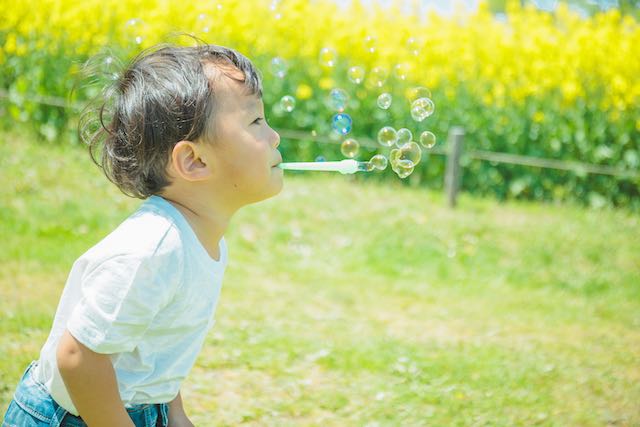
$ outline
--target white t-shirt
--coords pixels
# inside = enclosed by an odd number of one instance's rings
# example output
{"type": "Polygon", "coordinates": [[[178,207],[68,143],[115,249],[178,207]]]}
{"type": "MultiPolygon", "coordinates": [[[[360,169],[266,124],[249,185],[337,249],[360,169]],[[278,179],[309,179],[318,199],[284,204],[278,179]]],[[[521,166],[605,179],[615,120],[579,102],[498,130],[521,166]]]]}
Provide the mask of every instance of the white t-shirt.
{"type": "Polygon", "coordinates": [[[34,372],[35,379],[44,384],[55,401],[69,412],[78,415],[57,369],[56,352],[59,340],[66,328],[80,342],[97,353],[110,354],[115,371],[120,395],[125,406],[152,403],[168,403],[179,393],[181,383],[190,371],[212,325],[227,259],[227,250],[224,238],[219,243],[220,257],[218,261],[211,258],[182,214],[162,197],[150,196],[141,207],[105,238],[85,253],[74,263],[61,297],[50,334],[41,351],[39,362],[34,372]]]}

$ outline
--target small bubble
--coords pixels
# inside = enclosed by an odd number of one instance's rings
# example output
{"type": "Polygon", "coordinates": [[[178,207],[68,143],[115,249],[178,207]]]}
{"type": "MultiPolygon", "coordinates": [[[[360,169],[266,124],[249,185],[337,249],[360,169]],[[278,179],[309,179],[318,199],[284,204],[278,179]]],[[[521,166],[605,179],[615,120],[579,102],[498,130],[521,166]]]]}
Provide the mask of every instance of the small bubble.
{"type": "Polygon", "coordinates": [[[394,73],[397,78],[401,80],[406,80],[410,72],[410,65],[406,63],[399,63],[401,64],[397,64],[394,68],[394,73]]]}
{"type": "Polygon", "coordinates": [[[393,127],[389,126],[385,126],[379,130],[377,137],[379,143],[384,146],[389,147],[393,146],[397,140],[397,132],[393,127]]]}
{"type": "Polygon", "coordinates": [[[344,113],[340,113],[333,116],[332,121],[332,126],[333,130],[339,134],[346,135],[351,131],[352,127],[352,121],[351,117],[347,114],[344,113]]]}
{"type": "Polygon", "coordinates": [[[291,112],[295,109],[296,103],[296,101],[294,97],[289,95],[286,95],[282,97],[280,101],[280,105],[283,110],[287,112],[291,112]]]}
{"type": "Polygon", "coordinates": [[[337,59],[337,53],[334,48],[329,47],[325,47],[321,49],[319,56],[319,60],[321,65],[330,68],[336,65],[337,59]]]}
{"type": "Polygon", "coordinates": [[[377,99],[377,103],[378,107],[385,110],[387,109],[391,106],[392,100],[392,95],[390,94],[385,92],[385,93],[380,94],[377,99]]]}
{"type": "Polygon", "coordinates": [[[374,165],[370,162],[360,162],[359,165],[359,169],[357,170],[363,170],[369,172],[370,172],[376,169],[375,165],[374,165]]]}
{"type": "Polygon", "coordinates": [[[365,69],[361,66],[353,66],[348,69],[348,78],[352,83],[359,84],[364,80],[365,74],[365,69]]]}
{"type": "Polygon", "coordinates": [[[375,53],[376,49],[377,41],[376,37],[371,35],[367,35],[364,39],[364,40],[363,44],[366,51],[371,54],[375,53]]]}
{"type": "Polygon", "coordinates": [[[413,136],[411,131],[406,128],[402,128],[397,131],[398,140],[397,138],[396,145],[399,147],[411,141],[413,136]]]}
{"type": "Polygon", "coordinates": [[[356,139],[351,138],[347,138],[341,145],[341,151],[344,156],[350,158],[354,158],[357,154],[359,150],[360,146],[356,139]]]}
{"type": "Polygon", "coordinates": [[[326,158],[324,156],[320,155],[315,158],[315,162],[325,162],[326,160],[326,158]]]}
{"type": "Polygon", "coordinates": [[[420,98],[432,98],[432,94],[429,89],[421,86],[413,87],[408,89],[405,93],[408,100],[412,102],[420,98]]]}
{"type": "Polygon", "coordinates": [[[429,131],[424,131],[420,136],[420,143],[426,148],[432,148],[436,143],[436,135],[429,131]]]}
{"type": "Polygon", "coordinates": [[[270,62],[269,69],[272,74],[276,77],[281,79],[286,76],[288,70],[288,66],[286,62],[282,58],[278,57],[274,57],[270,62]]]}
{"type": "Polygon", "coordinates": [[[417,40],[413,37],[409,37],[411,38],[408,38],[406,44],[408,49],[414,56],[418,56],[419,54],[419,44],[417,40]]]}
{"type": "Polygon", "coordinates": [[[381,170],[385,170],[388,164],[388,160],[387,159],[384,155],[380,154],[375,154],[369,161],[376,169],[381,170]]]}
{"type": "Polygon", "coordinates": [[[370,77],[370,81],[373,86],[378,87],[382,87],[386,81],[388,76],[387,71],[383,68],[379,67],[375,67],[371,70],[370,77]]]}
{"type": "Polygon", "coordinates": [[[435,109],[435,106],[433,102],[430,98],[419,98],[412,102],[411,107],[411,115],[414,120],[420,122],[432,115],[435,109]]]}
{"type": "Polygon", "coordinates": [[[349,98],[347,92],[343,90],[338,88],[333,88],[330,92],[327,98],[326,103],[331,110],[339,112],[343,112],[346,108],[347,103],[349,98]]]}

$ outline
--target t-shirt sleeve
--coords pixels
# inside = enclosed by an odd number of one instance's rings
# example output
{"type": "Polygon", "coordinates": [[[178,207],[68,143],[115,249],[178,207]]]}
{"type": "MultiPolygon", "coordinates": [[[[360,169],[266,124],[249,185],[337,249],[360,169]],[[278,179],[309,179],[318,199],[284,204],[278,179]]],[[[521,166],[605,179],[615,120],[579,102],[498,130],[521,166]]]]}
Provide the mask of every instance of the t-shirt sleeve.
{"type": "Polygon", "coordinates": [[[132,351],[144,335],[155,317],[173,298],[181,282],[181,263],[178,256],[169,254],[161,257],[154,256],[140,257],[125,254],[112,257],[87,270],[81,279],[81,298],[71,314],[67,324],[67,329],[75,338],[94,352],[108,354],[132,351]]]}

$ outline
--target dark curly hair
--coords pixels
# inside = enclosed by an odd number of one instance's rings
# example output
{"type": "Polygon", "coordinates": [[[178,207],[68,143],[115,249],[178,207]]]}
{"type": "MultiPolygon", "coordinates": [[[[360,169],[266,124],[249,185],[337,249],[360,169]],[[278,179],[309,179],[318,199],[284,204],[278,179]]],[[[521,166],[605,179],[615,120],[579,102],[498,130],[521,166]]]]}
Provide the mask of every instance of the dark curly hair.
{"type": "Polygon", "coordinates": [[[81,140],[87,144],[92,158],[110,180],[125,194],[142,199],[161,192],[170,182],[166,172],[171,151],[176,143],[182,140],[195,141],[202,137],[208,141],[214,133],[213,119],[215,114],[215,78],[221,74],[243,83],[249,93],[263,96],[260,74],[248,58],[232,49],[215,45],[201,44],[188,47],[164,44],[147,49],[134,58],[126,68],[103,91],[98,102],[84,111],[80,117],[79,132],[81,140]],[[244,76],[239,79],[233,70],[239,70],[244,76]]]}

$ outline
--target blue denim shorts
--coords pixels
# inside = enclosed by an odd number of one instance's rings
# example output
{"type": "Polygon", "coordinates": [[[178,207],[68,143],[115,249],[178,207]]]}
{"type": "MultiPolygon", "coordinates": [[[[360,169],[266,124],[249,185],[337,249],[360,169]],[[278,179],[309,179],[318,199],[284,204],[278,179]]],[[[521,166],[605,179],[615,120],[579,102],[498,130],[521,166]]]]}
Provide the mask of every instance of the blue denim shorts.
{"type": "MultiPolygon", "coordinates": [[[[2,427],[41,427],[45,426],[62,427],[87,427],[86,423],[79,417],[73,415],[57,404],[49,394],[45,386],[34,379],[31,372],[37,362],[32,362],[23,375],[5,415],[2,427]]],[[[129,415],[136,427],[145,427],[168,426],[168,404],[144,404],[127,408],[129,415]]]]}

